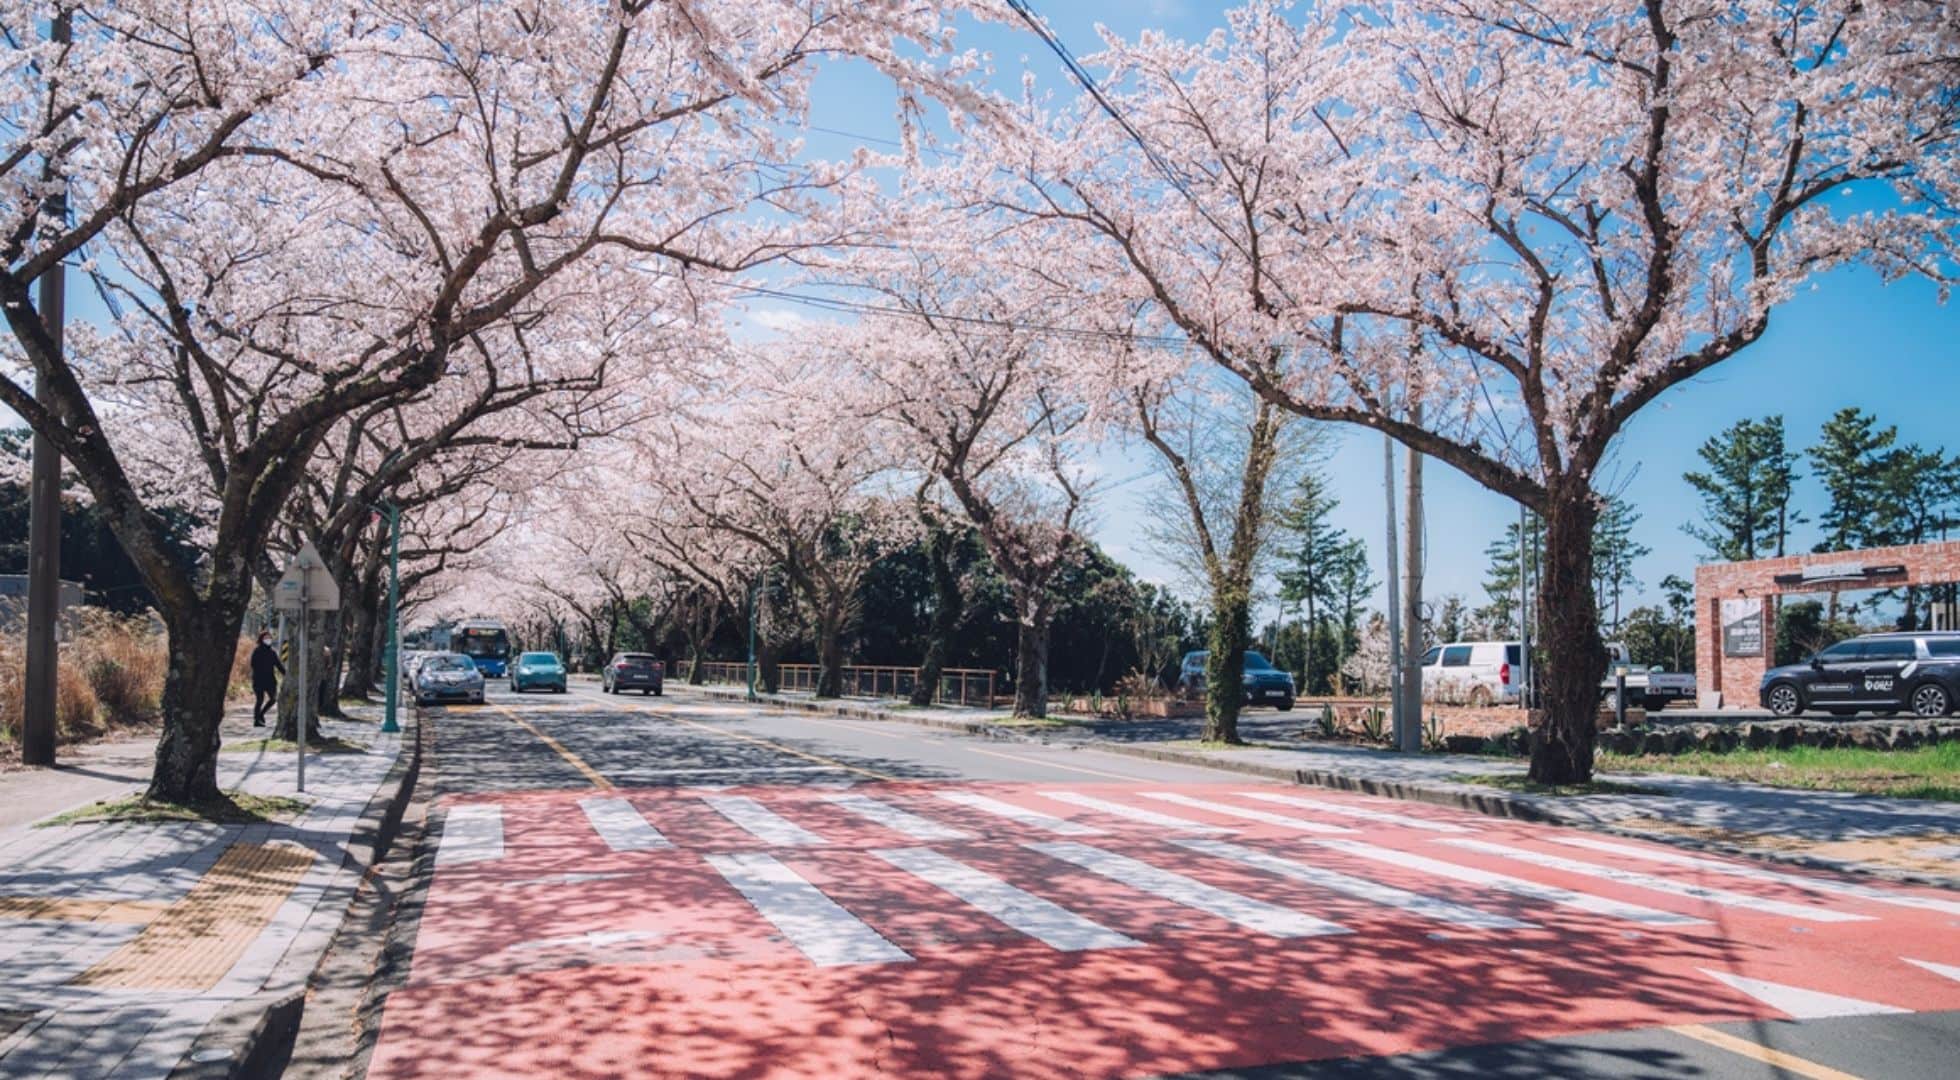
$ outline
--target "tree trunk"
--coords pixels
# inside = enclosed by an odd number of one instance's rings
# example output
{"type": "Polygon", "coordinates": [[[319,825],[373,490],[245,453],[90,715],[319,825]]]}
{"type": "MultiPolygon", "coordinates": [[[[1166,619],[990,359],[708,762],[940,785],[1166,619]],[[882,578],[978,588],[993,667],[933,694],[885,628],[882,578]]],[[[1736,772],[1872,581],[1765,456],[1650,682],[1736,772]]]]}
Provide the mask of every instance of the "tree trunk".
{"type": "Polygon", "coordinates": [[[1548,486],[1545,511],[1544,554],[1540,577],[1538,639],[1545,652],[1545,667],[1538,685],[1544,720],[1532,739],[1530,779],[1543,784],[1586,783],[1592,778],[1600,683],[1607,665],[1591,588],[1592,540],[1597,511],[1590,488],[1581,480],[1560,477],[1548,486]]]}
{"type": "Polygon", "coordinates": [[[960,620],[963,599],[953,558],[954,536],[948,529],[933,529],[927,539],[934,608],[928,629],[926,649],[909,700],[912,705],[921,707],[929,705],[935,700],[951,646],[951,640],[960,620]]]}
{"type": "Polygon", "coordinates": [[[167,669],[160,703],[164,726],[157,746],[154,771],[145,797],[175,804],[193,804],[223,798],[215,776],[222,718],[245,605],[243,599],[231,604],[212,605],[192,615],[168,622],[167,669]]]}
{"type": "Polygon", "coordinates": [[[1050,630],[1053,614],[1044,599],[1016,604],[1020,608],[1017,648],[1017,667],[1013,716],[1045,719],[1048,705],[1048,681],[1047,668],[1050,630]]]}
{"type": "Polygon", "coordinates": [[[833,598],[820,609],[817,621],[819,671],[815,694],[816,698],[835,699],[842,697],[842,673],[843,663],[842,630],[847,615],[845,599],[833,598]]]}
{"type": "Polygon", "coordinates": [[[372,663],[384,635],[379,632],[380,624],[384,621],[376,611],[366,603],[367,597],[358,597],[353,613],[352,628],[348,636],[340,694],[344,697],[365,699],[370,697],[375,689],[377,666],[372,663]]]}
{"type": "Polygon", "coordinates": [[[689,648],[690,666],[687,684],[691,686],[700,686],[706,684],[705,660],[703,644],[699,635],[690,636],[688,644],[689,648]]]}
{"type": "Polygon", "coordinates": [[[1241,743],[1237,722],[1244,702],[1244,654],[1250,640],[1250,595],[1243,589],[1214,590],[1211,626],[1207,637],[1206,680],[1206,710],[1201,739],[1208,742],[1241,743]]]}
{"type": "Polygon", "coordinates": [[[781,687],[781,645],[763,636],[758,642],[756,649],[757,676],[760,693],[777,694],[781,687]]]}

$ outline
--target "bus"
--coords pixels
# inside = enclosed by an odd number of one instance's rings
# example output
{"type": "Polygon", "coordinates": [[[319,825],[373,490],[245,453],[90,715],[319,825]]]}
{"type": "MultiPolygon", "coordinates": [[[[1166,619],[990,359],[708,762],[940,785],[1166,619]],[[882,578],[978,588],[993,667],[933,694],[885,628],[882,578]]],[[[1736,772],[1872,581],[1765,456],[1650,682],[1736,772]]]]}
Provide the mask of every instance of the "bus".
{"type": "Polygon", "coordinates": [[[511,650],[510,637],[503,623],[493,619],[464,619],[455,624],[450,633],[451,649],[470,658],[485,678],[501,678],[506,676],[511,650]]]}

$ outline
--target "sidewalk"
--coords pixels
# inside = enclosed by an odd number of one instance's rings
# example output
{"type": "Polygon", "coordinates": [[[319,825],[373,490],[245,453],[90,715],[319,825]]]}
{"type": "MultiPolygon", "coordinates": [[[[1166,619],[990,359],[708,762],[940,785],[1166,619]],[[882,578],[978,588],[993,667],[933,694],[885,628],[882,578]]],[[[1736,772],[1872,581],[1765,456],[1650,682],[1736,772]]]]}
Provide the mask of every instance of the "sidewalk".
{"type": "MultiPolygon", "coordinates": [[[[1728,854],[1738,854],[1960,889],[1960,804],[1775,788],[1701,777],[1660,774],[1603,775],[1599,778],[1658,791],[1655,795],[1606,794],[1564,797],[1515,793],[1462,780],[1471,776],[1525,775],[1522,760],[1451,754],[1408,755],[1342,744],[1262,742],[1259,722],[1246,725],[1246,737],[1257,744],[1220,750],[1195,746],[1181,726],[1150,721],[1114,726],[1108,723],[1035,727],[1004,724],[1004,714],[954,708],[899,708],[863,699],[824,703],[800,696],[778,695],[765,701],[775,706],[921,725],[994,738],[1022,739],[1234,771],[1266,778],[1462,808],[1493,815],[1562,824],[1728,854]]],[[[676,687],[712,696],[741,698],[740,687],[676,687]]]]}
{"type": "MultiPolygon", "coordinates": [[[[39,827],[26,824],[94,801],[140,791],[148,770],[132,747],[119,745],[81,756],[84,783],[60,784],[64,773],[35,770],[0,774],[0,801],[13,821],[0,834],[0,1077],[146,1077],[227,1072],[239,1062],[269,1005],[301,992],[355,892],[365,866],[349,852],[380,789],[400,781],[392,769],[411,734],[380,734],[378,709],[354,709],[358,722],[323,722],[324,734],[367,745],[366,753],[308,755],[304,812],[293,822],[243,825],[94,823],[39,827]]],[[[294,754],[227,750],[218,757],[220,786],[261,795],[295,795],[294,754]]],[[[250,725],[248,712],[233,712],[224,721],[223,740],[231,745],[265,735],[250,725]]]]}

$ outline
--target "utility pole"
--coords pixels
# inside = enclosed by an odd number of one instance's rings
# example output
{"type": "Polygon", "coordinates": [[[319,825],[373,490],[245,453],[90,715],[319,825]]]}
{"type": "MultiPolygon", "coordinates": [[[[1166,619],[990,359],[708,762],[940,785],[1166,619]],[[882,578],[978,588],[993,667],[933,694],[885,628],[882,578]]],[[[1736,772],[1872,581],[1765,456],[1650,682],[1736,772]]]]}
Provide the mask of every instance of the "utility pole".
{"type": "Polygon", "coordinates": [[[756,632],[757,592],[760,582],[752,579],[748,600],[748,643],[747,686],[746,701],[755,702],[758,697],[756,688],[758,672],[756,662],[756,632]]]}
{"type": "MultiPolygon", "coordinates": [[[[52,766],[56,760],[57,673],[59,661],[57,631],[60,609],[60,489],[61,461],[51,440],[37,432],[33,439],[31,463],[27,627],[23,681],[22,760],[27,765],[52,766]]],[[[38,280],[38,313],[52,342],[55,363],[62,357],[65,316],[65,266],[59,260],[38,280]]],[[[43,221],[63,226],[67,215],[64,178],[52,175],[47,176],[58,186],[45,205],[43,221]]],[[[59,46],[70,41],[70,13],[64,9],[51,21],[50,40],[59,46]]],[[[47,372],[36,376],[36,402],[50,408],[53,396],[47,372]]]]}
{"type": "Polygon", "coordinates": [[[1399,545],[1395,508],[1396,476],[1393,439],[1384,432],[1384,442],[1387,560],[1386,572],[1389,661],[1388,679],[1393,730],[1399,734],[1402,730],[1404,707],[1401,691],[1401,645],[1397,550],[1399,545]]]}
{"type": "MultiPolygon", "coordinates": [[[[1398,749],[1405,753],[1419,753],[1422,746],[1423,705],[1421,658],[1424,653],[1422,607],[1424,566],[1423,545],[1422,454],[1410,447],[1408,457],[1404,524],[1406,539],[1403,600],[1403,633],[1401,697],[1404,706],[1402,722],[1396,729],[1398,749]]],[[[1421,405],[1410,406],[1410,422],[1419,427],[1422,419],[1421,405]]]]}
{"type": "Polygon", "coordinates": [[[1530,513],[1524,504],[1520,503],[1517,557],[1518,561],[1519,595],[1518,613],[1521,650],[1520,705],[1528,711],[1531,707],[1532,688],[1535,677],[1532,661],[1532,632],[1530,614],[1530,554],[1535,546],[1530,539],[1530,513]]]}

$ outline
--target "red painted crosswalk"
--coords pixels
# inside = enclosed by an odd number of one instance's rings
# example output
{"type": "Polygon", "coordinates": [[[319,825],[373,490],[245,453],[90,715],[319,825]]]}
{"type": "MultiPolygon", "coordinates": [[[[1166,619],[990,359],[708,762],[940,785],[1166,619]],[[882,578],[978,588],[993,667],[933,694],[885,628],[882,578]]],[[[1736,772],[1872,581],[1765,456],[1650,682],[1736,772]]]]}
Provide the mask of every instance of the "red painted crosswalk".
{"type": "Polygon", "coordinates": [[[961,783],[522,794],[454,806],[421,922],[409,985],[389,998],[371,1071],[376,1077],[688,1075],[1126,1076],[1409,1051],[1654,1025],[1841,1012],[1960,1009],[1960,922],[1947,894],[1820,877],[1409,804],[1257,786],[961,783]]]}

